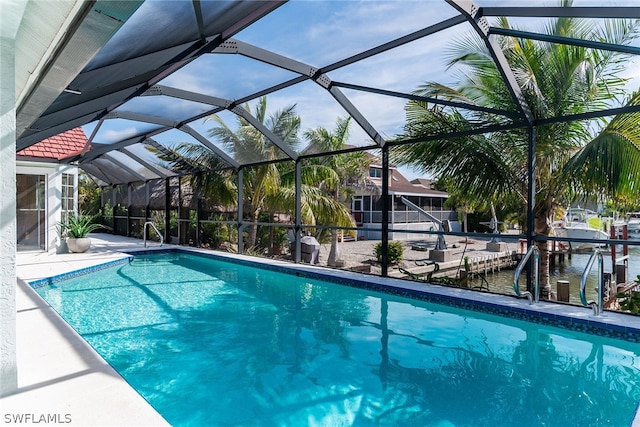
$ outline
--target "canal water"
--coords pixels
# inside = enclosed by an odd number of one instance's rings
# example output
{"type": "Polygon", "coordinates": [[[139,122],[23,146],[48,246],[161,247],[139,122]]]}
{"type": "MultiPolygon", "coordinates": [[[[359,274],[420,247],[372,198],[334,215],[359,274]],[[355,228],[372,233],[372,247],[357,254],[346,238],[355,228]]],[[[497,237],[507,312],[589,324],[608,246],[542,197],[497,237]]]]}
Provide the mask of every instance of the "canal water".
{"type": "MultiPolygon", "coordinates": [[[[566,256],[564,262],[552,265],[550,273],[552,291],[556,292],[556,284],[558,280],[567,280],[570,284],[570,303],[580,304],[579,288],[582,275],[591,256],[591,253],[573,253],[570,260],[566,256]]],[[[514,271],[510,269],[487,275],[490,291],[509,295],[513,295],[514,271]]],[[[640,247],[629,248],[629,258],[627,276],[627,281],[637,280],[640,273],[640,247]]],[[[585,287],[585,292],[588,300],[597,300],[597,280],[598,264],[596,259],[593,265],[585,287]]],[[[606,247],[603,251],[603,264],[605,273],[613,273],[610,250],[606,247]]],[[[526,274],[523,273],[519,281],[521,291],[526,289],[526,274]]],[[[617,264],[622,263],[618,260],[622,257],[620,245],[617,252],[617,264]]]]}

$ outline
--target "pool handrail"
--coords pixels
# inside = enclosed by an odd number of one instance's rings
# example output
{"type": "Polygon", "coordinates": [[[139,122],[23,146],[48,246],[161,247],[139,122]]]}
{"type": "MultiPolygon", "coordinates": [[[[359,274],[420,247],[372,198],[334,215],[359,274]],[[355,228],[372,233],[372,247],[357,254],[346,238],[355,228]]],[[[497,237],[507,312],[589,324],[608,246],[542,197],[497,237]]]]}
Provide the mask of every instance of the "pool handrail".
{"type": "Polygon", "coordinates": [[[594,312],[594,316],[598,316],[602,314],[604,299],[604,281],[603,260],[602,249],[596,248],[589,259],[581,278],[580,287],[580,298],[583,306],[591,306],[594,312]],[[590,272],[596,257],[598,260],[598,301],[587,301],[585,291],[587,278],[590,272]]]}
{"type": "Polygon", "coordinates": [[[524,297],[528,298],[530,304],[537,303],[539,302],[539,275],[540,255],[538,247],[533,243],[518,265],[514,274],[514,291],[517,297],[524,297]],[[522,271],[532,254],[534,254],[534,268],[533,272],[535,279],[534,278],[535,285],[534,290],[534,294],[528,291],[521,292],[520,290],[518,281],[522,271]]]}
{"type": "Polygon", "coordinates": [[[149,225],[153,228],[160,238],[160,246],[162,246],[164,240],[162,235],[158,230],[153,222],[149,221],[145,223],[143,227],[143,241],[145,249],[147,246],[147,225],[149,225]]]}

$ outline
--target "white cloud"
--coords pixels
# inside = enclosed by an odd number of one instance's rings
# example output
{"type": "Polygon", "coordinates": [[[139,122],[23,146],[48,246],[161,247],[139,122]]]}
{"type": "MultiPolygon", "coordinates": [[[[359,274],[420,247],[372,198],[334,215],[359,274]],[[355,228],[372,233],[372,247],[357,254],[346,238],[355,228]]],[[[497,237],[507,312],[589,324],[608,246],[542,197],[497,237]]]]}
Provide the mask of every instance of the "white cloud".
{"type": "MultiPolygon", "coordinates": [[[[139,133],[140,128],[134,126],[130,126],[125,128],[116,129],[112,127],[103,131],[101,127],[101,129],[96,136],[95,141],[101,143],[113,143],[130,137],[139,133]]],[[[110,122],[115,122],[114,120],[110,120],[110,122]]]]}
{"type": "Polygon", "coordinates": [[[640,89],[640,57],[634,56],[627,65],[625,71],[621,73],[622,77],[629,79],[625,89],[630,92],[636,91],[640,89]]]}
{"type": "MultiPolygon", "coordinates": [[[[238,39],[307,63],[312,66],[321,67],[428,26],[457,14],[445,1],[329,1],[289,2],[237,35],[238,39]]],[[[402,92],[412,92],[418,85],[428,81],[450,84],[451,74],[444,71],[445,54],[449,41],[470,28],[464,24],[332,72],[328,75],[334,80],[402,92]]],[[[231,99],[245,96],[267,86],[287,80],[294,74],[247,58],[234,55],[204,55],[161,83],[190,91],[231,99]]],[[[270,113],[296,103],[303,130],[320,126],[333,130],[337,118],[347,116],[347,112],[326,92],[312,81],[268,95],[270,113]]],[[[387,138],[392,138],[401,131],[405,120],[403,108],[407,100],[345,89],[343,91],[376,129],[387,138]]],[[[640,63],[637,59],[624,73],[633,79],[636,90],[640,79],[640,63]]],[[[363,145],[369,137],[353,123],[351,144],[363,145]]],[[[105,131],[103,137],[115,140],[121,135],[129,135],[138,129],[129,128],[105,131]]],[[[181,112],[188,111],[186,102],[176,100],[170,110],[181,112]]],[[[504,5],[504,0],[495,0],[494,4],[504,5]]],[[[489,5],[489,0],[482,0],[483,5],[489,5]]],[[[513,4],[521,4],[521,0],[513,0],[513,4]]]]}
{"type": "Polygon", "coordinates": [[[159,84],[197,93],[201,93],[202,88],[211,86],[214,82],[208,81],[205,76],[204,70],[194,70],[193,71],[187,70],[183,70],[168,77],[160,82],[159,84]]]}
{"type": "Polygon", "coordinates": [[[325,65],[330,62],[350,56],[359,51],[372,48],[397,38],[429,26],[457,14],[454,10],[444,2],[417,1],[387,2],[367,1],[369,2],[340,2],[346,5],[332,13],[330,19],[320,21],[312,23],[307,32],[309,42],[318,44],[314,48],[314,52],[321,52],[315,56],[324,63],[318,65],[325,65]]]}
{"type": "MultiPolygon", "coordinates": [[[[306,60],[311,66],[322,66],[349,56],[357,52],[407,34],[451,16],[457,13],[444,2],[414,1],[381,2],[375,1],[340,1],[336,2],[289,2],[257,24],[240,33],[236,38],[299,60],[306,60]]],[[[233,55],[207,55],[191,63],[160,83],[190,91],[231,99],[235,99],[292,77],[281,70],[246,58],[233,55]],[[275,73],[279,78],[268,80],[275,73]]],[[[441,42],[448,36],[443,33],[431,36],[428,41],[420,41],[371,58],[361,63],[335,72],[335,79],[392,90],[411,91],[429,75],[434,79],[439,72],[433,65],[441,42]]],[[[307,82],[269,96],[269,110],[273,112],[292,104],[297,104],[297,110],[302,118],[303,130],[320,126],[332,130],[338,117],[344,117],[348,114],[328,93],[312,82],[307,82]]],[[[368,117],[372,125],[386,137],[393,137],[401,128],[404,122],[404,100],[351,91],[352,102],[368,117]]],[[[354,122],[351,142],[361,146],[369,137],[354,122]]],[[[180,103],[176,101],[175,110],[182,111],[180,103]]]]}

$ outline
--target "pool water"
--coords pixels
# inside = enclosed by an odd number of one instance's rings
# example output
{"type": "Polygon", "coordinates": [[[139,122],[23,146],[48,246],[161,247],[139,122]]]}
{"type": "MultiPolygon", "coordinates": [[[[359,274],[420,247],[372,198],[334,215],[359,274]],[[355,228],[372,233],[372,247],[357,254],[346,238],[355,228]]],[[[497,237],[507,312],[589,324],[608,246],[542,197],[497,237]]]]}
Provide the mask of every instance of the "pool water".
{"type": "Polygon", "coordinates": [[[640,397],[640,345],[632,343],[334,284],[189,254],[137,255],[132,262],[38,288],[37,292],[107,360],[170,424],[181,426],[506,426],[631,425],[640,397]]]}

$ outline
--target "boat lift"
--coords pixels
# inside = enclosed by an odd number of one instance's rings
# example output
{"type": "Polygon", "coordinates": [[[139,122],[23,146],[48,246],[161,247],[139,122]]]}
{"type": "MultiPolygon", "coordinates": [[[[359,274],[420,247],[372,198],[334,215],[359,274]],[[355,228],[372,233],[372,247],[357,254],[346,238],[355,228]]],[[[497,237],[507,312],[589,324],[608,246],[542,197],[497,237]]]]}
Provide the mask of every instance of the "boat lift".
{"type": "Polygon", "coordinates": [[[485,225],[492,229],[493,236],[490,241],[492,243],[496,243],[503,242],[499,236],[500,232],[498,228],[498,224],[503,223],[498,221],[495,209],[493,202],[491,202],[491,209],[492,217],[489,222],[480,222],[480,224],[485,225]]]}
{"type": "Polygon", "coordinates": [[[435,250],[443,250],[447,249],[445,238],[443,233],[445,232],[443,222],[437,218],[413,203],[404,197],[401,197],[401,200],[405,205],[414,210],[436,224],[437,224],[439,233],[435,248],[435,250]]]}

